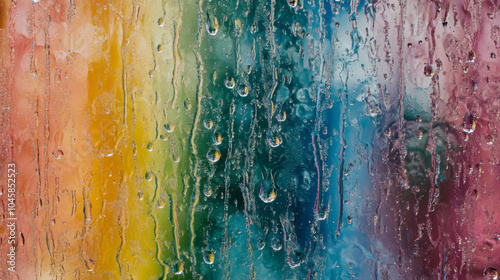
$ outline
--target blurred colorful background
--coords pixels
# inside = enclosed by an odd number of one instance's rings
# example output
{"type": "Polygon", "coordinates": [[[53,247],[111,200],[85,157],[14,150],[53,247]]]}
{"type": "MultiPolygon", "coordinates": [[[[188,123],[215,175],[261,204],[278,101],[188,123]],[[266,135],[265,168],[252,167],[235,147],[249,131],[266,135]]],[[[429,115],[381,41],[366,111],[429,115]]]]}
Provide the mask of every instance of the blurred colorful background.
{"type": "Polygon", "coordinates": [[[415,1],[276,0],[198,1],[186,0],[106,1],[14,0],[0,2],[0,130],[0,279],[497,279],[500,266],[499,242],[500,234],[500,179],[498,129],[500,110],[500,63],[497,57],[500,46],[499,0],[415,1]],[[13,162],[16,167],[15,272],[9,270],[8,165],[13,162]]]}

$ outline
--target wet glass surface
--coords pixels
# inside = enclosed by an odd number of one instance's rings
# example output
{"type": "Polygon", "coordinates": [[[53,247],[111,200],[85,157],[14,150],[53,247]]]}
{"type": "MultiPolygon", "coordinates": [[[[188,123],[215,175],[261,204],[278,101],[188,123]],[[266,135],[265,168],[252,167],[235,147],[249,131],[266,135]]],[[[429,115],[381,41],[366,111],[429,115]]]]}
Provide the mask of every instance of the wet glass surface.
{"type": "Polygon", "coordinates": [[[497,1],[316,1],[286,0],[190,1],[36,1],[0,1],[0,102],[2,107],[0,141],[0,279],[497,279],[500,259],[497,247],[500,239],[497,140],[499,117],[500,24],[497,1]]]}

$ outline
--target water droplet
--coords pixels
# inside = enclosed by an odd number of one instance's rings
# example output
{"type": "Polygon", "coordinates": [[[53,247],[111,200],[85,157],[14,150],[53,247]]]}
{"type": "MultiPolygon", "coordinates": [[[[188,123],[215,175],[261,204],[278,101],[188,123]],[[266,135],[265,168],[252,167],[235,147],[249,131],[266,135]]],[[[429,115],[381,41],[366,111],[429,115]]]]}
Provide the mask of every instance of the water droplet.
{"type": "Polygon", "coordinates": [[[186,110],[191,110],[192,106],[189,98],[187,98],[184,103],[184,106],[186,110]]]}
{"type": "Polygon", "coordinates": [[[172,157],[173,161],[177,163],[180,162],[180,156],[174,155],[172,157]]]}
{"type": "Polygon", "coordinates": [[[418,115],[417,114],[416,121],[416,122],[421,123],[422,122],[422,118],[418,115]]]}
{"type": "Polygon", "coordinates": [[[276,114],[276,119],[280,122],[281,122],[285,121],[287,116],[285,111],[283,111],[276,114]]]}
{"type": "Polygon", "coordinates": [[[213,193],[212,188],[209,186],[205,186],[203,190],[203,192],[206,197],[210,197],[213,193]]]}
{"type": "Polygon", "coordinates": [[[157,204],[159,209],[161,209],[165,207],[165,201],[164,199],[160,199],[158,202],[158,204],[157,204]]]}
{"type": "Polygon", "coordinates": [[[206,264],[213,264],[215,259],[215,256],[213,251],[211,250],[205,250],[203,255],[203,259],[206,264]]]}
{"type": "Polygon", "coordinates": [[[221,157],[221,155],[220,151],[216,148],[211,148],[207,154],[207,158],[210,162],[214,163],[218,161],[221,157]]]}
{"type": "Polygon", "coordinates": [[[474,131],[476,127],[476,123],[475,118],[471,113],[467,113],[464,117],[463,128],[462,126],[463,131],[469,134],[473,132],[475,132],[474,131]]]}
{"type": "Polygon", "coordinates": [[[204,120],[204,125],[206,129],[212,129],[213,127],[213,121],[210,119],[206,120],[204,120]]]}
{"type": "Polygon", "coordinates": [[[259,250],[263,250],[265,246],[265,243],[263,239],[259,238],[257,241],[257,249],[259,250]]]}
{"type": "Polygon", "coordinates": [[[276,193],[274,189],[275,188],[269,187],[265,188],[265,184],[262,184],[259,194],[259,196],[264,203],[269,203],[273,202],[276,198],[276,193]]]}
{"type": "Polygon", "coordinates": [[[282,143],[283,142],[281,137],[276,133],[270,133],[268,136],[268,142],[270,146],[274,148],[280,146],[282,143]]]}
{"type": "Polygon", "coordinates": [[[224,81],[225,86],[229,89],[233,89],[235,85],[235,81],[234,78],[230,77],[227,77],[224,81]]]}
{"type": "Polygon", "coordinates": [[[311,100],[311,93],[309,89],[307,88],[300,88],[296,93],[296,98],[299,102],[304,103],[310,102],[311,100]]]}
{"type": "Polygon", "coordinates": [[[149,152],[152,152],[153,150],[153,144],[154,143],[150,142],[146,145],[148,146],[146,147],[149,152]]]}
{"type": "Polygon", "coordinates": [[[148,171],[148,172],[145,173],[145,177],[146,181],[151,181],[153,179],[153,175],[152,173],[148,171]]]}
{"type": "Polygon", "coordinates": [[[298,251],[294,251],[289,257],[289,266],[292,268],[297,267],[302,263],[304,259],[304,255],[302,252],[298,251]]]}
{"type": "Polygon", "coordinates": [[[408,43],[408,48],[412,48],[412,43],[408,43]]]}
{"type": "Polygon", "coordinates": [[[164,18],[162,17],[161,16],[158,20],[158,25],[161,27],[163,27],[164,23],[164,18]]]}
{"type": "Polygon", "coordinates": [[[211,18],[210,16],[206,24],[206,29],[209,35],[214,36],[217,34],[219,26],[218,21],[216,17],[212,16],[211,18]]]}
{"type": "Polygon", "coordinates": [[[418,130],[417,133],[417,139],[421,140],[423,138],[423,134],[422,130],[418,130]]]}
{"type": "Polygon", "coordinates": [[[282,249],[282,244],[280,239],[276,238],[272,238],[271,242],[271,246],[273,250],[278,251],[282,249]]]}
{"type": "Polygon", "coordinates": [[[152,78],[154,73],[154,71],[152,70],[150,70],[149,73],[148,73],[150,78],[152,78]]]}
{"type": "Polygon", "coordinates": [[[161,53],[163,50],[163,46],[160,44],[158,44],[157,49],[158,53],[161,53]]]}
{"type": "Polygon", "coordinates": [[[317,213],[315,213],[316,218],[321,221],[326,219],[328,214],[328,209],[323,205],[320,207],[319,208],[317,213]]]}
{"type": "Polygon", "coordinates": [[[424,68],[424,74],[426,77],[430,77],[434,75],[433,69],[432,66],[428,65],[427,64],[424,68]]]}
{"type": "Polygon", "coordinates": [[[298,3],[298,0],[288,0],[288,5],[292,8],[293,8],[297,7],[298,3]]]}
{"type": "Polygon", "coordinates": [[[169,123],[169,124],[164,125],[165,130],[170,133],[174,131],[175,127],[175,124],[173,124],[169,123]]]}
{"type": "Polygon", "coordinates": [[[160,138],[162,141],[167,141],[168,140],[168,136],[166,134],[162,134],[161,133],[160,138]]]}
{"type": "Polygon", "coordinates": [[[55,159],[61,159],[64,155],[63,151],[60,149],[56,150],[58,151],[52,153],[55,159]]]}
{"type": "Polygon", "coordinates": [[[490,267],[486,269],[485,269],[483,273],[483,274],[485,277],[484,279],[490,280],[494,280],[498,279],[498,271],[494,268],[490,267]]]}
{"type": "Polygon", "coordinates": [[[237,92],[241,97],[245,97],[248,96],[249,90],[249,88],[248,87],[244,85],[240,85],[237,90],[237,92]]]}
{"type": "Polygon", "coordinates": [[[347,217],[347,223],[350,224],[352,223],[353,219],[354,218],[350,215],[348,216],[347,217]]]}
{"type": "Polygon", "coordinates": [[[142,192],[138,192],[137,195],[138,198],[141,202],[144,198],[144,193],[142,192]]]}
{"type": "Polygon", "coordinates": [[[179,262],[178,261],[175,265],[174,264],[172,269],[175,275],[179,275],[183,273],[183,263],[184,262],[180,261],[179,262]]]}
{"type": "Polygon", "coordinates": [[[214,144],[216,145],[220,145],[222,142],[222,135],[219,133],[215,133],[214,136],[214,144]]]}

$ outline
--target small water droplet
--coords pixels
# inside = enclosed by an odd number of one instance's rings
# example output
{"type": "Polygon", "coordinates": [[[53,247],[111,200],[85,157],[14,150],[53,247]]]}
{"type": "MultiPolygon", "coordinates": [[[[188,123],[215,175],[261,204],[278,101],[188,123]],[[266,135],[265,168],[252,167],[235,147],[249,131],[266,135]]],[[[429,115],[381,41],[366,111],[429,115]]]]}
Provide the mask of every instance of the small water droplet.
{"type": "Polygon", "coordinates": [[[192,108],[192,106],[189,98],[187,98],[184,103],[184,106],[186,110],[191,110],[192,108]]]}
{"type": "Polygon", "coordinates": [[[408,48],[412,48],[412,43],[408,43],[408,48]]]}
{"type": "Polygon", "coordinates": [[[297,6],[298,4],[298,0],[289,0],[287,1],[289,6],[292,8],[298,7],[297,6]]]}
{"type": "Polygon", "coordinates": [[[298,251],[294,251],[289,257],[289,266],[292,268],[297,267],[302,263],[304,259],[304,255],[302,252],[298,251]]]}
{"type": "Polygon", "coordinates": [[[183,273],[183,263],[184,262],[180,261],[179,262],[178,261],[175,265],[174,264],[172,269],[175,275],[179,275],[183,273]]]}
{"type": "Polygon", "coordinates": [[[237,92],[241,97],[245,97],[248,96],[249,90],[249,88],[248,87],[244,85],[240,85],[237,90],[237,92]]]}
{"type": "Polygon", "coordinates": [[[276,238],[272,238],[271,242],[271,246],[274,251],[278,251],[282,249],[282,244],[280,239],[276,238]]]}
{"type": "Polygon", "coordinates": [[[180,156],[174,155],[173,154],[172,158],[175,163],[181,162],[180,161],[180,156]]]}
{"type": "Polygon", "coordinates": [[[213,127],[213,121],[210,119],[206,119],[208,120],[204,120],[204,125],[206,129],[212,129],[213,127]]]}
{"type": "Polygon", "coordinates": [[[423,138],[423,134],[422,130],[418,130],[417,133],[417,139],[421,140],[423,138]]]}
{"type": "Polygon", "coordinates": [[[161,209],[165,207],[165,201],[164,199],[160,199],[158,202],[158,204],[157,204],[159,209],[161,209]]]}
{"type": "Polygon", "coordinates": [[[224,81],[225,86],[229,89],[233,89],[235,85],[235,81],[233,77],[227,77],[224,81]]]}
{"type": "Polygon", "coordinates": [[[319,220],[321,221],[326,219],[328,214],[328,209],[323,205],[320,207],[319,207],[318,211],[315,216],[316,216],[317,220],[319,220]]]}
{"type": "Polygon", "coordinates": [[[473,132],[475,132],[474,131],[476,127],[476,122],[475,118],[472,113],[467,113],[464,117],[463,126],[462,128],[464,132],[469,134],[473,132]]]}
{"type": "Polygon", "coordinates": [[[422,122],[422,118],[418,115],[417,114],[416,121],[416,122],[421,123],[422,122]]]}
{"type": "Polygon", "coordinates": [[[206,264],[213,264],[215,259],[215,256],[213,251],[211,250],[205,250],[203,255],[203,259],[206,264]]]}
{"type": "Polygon", "coordinates": [[[295,95],[297,100],[302,103],[306,103],[311,101],[311,91],[307,88],[302,88],[298,90],[295,95]]]}
{"type": "Polygon", "coordinates": [[[154,73],[154,71],[152,70],[150,70],[149,73],[148,73],[150,78],[152,78],[154,73]]]}
{"type": "Polygon", "coordinates": [[[174,131],[175,129],[175,124],[170,123],[165,125],[164,126],[165,130],[170,133],[174,131]]]}
{"type": "Polygon", "coordinates": [[[151,181],[153,179],[153,175],[152,173],[148,171],[148,172],[145,173],[145,177],[146,181],[151,181]]]}
{"type": "Polygon", "coordinates": [[[348,216],[347,217],[347,223],[350,224],[352,223],[353,219],[354,218],[350,215],[348,216]]]}
{"type": "Polygon", "coordinates": [[[146,145],[148,146],[146,147],[149,152],[152,152],[153,150],[153,144],[154,143],[150,142],[146,145]]]}
{"type": "Polygon", "coordinates": [[[434,75],[433,69],[432,66],[428,65],[427,64],[424,68],[424,74],[426,77],[430,77],[434,75]]]}
{"type": "Polygon", "coordinates": [[[260,237],[257,241],[257,249],[259,250],[263,250],[265,246],[265,243],[263,239],[261,238],[260,237]]]}
{"type": "Polygon", "coordinates": [[[222,135],[219,133],[215,133],[214,136],[214,144],[216,145],[220,145],[222,142],[222,135]]]}
{"type": "Polygon", "coordinates": [[[61,159],[64,155],[63,151],[60,149],[56,150],[58,151],[52,153],[55,159],[61,159]]]}
{"type": "Polygon", "coordinates": [[[283,111],[281,112],[276,114],[276,119],[280,122],[281,122],[285,121],[287,116],[285,111],[283,111]]]}
{"type": "Polygon", "coordinates": [[[263,187],[266,185],[262,184],[259,194],[259,196],[264,203],[269,203],[273,202],[276,198],[276,193],[274,189],[275,188],[267,188],[267,190],[263,187]]]}
{"type": "Polygon", "coordinates": [[[137,195],[138,198],[141,202],[144,198],[144,193],[142,192],[138,192],[137,195]]]}
{"type": "Polygon", "coordinates": [[[203,192],[206,197],[210,197],[213,193],[212,188],[209,186],[205,186],[203,190],[203,192]]]}
{"type": "Polygon", "coordinates": [[[221,157],[221,155],[220,151],[216,148],[211,148],[207,154],[207,158],[210,162],[214,163],[218,161],[221,157]]]}
{"type": "Polygon", "coordinates": [[[270,135],[268,137],[268,142],[270,146],[274,148],[280,146],[282,143],[283,142],[281,137],[276,133],[270,133],[270,135]]]}
{"type": "Polygon", "coordinates": [[[161,16],[158,20],[158,25],[161,27],[163,27],[164,23],[164,18],[162,17],[161,16]]]}
{"type": "Polygon", "coordinates": [[[163,50],[163,46],[160,44],[158,44],[157,49],[158,53],[161,53],[163,50]]]}
{"type": "Polygon", "coordinates": [[[168,136],[166,134],[162,134],[161,133],[160,138],[162,141],[167,141],[168,140],[168,136]]]}
{"type": "Polygon", "coordinates": [[[211,18],[210,16],[206,24],[206,29],[209,35],[214,36],[217,34],[219,26],[218,21],[218,20],[216,17],[212,16],[211,18]]]}

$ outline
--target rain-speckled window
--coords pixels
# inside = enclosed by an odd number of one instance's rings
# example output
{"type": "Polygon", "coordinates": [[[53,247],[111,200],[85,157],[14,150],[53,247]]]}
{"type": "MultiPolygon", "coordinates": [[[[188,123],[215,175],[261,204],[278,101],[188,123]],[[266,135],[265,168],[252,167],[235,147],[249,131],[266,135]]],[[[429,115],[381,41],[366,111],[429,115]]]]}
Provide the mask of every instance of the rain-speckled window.
{"type": "Polygon", "coordinates": [[[500,118],[500,0],[171,0],[0,0],[0,279],[216,279],[440,279],[497,279],[500,266],[500,146],[498,142],[500,118]]]}

